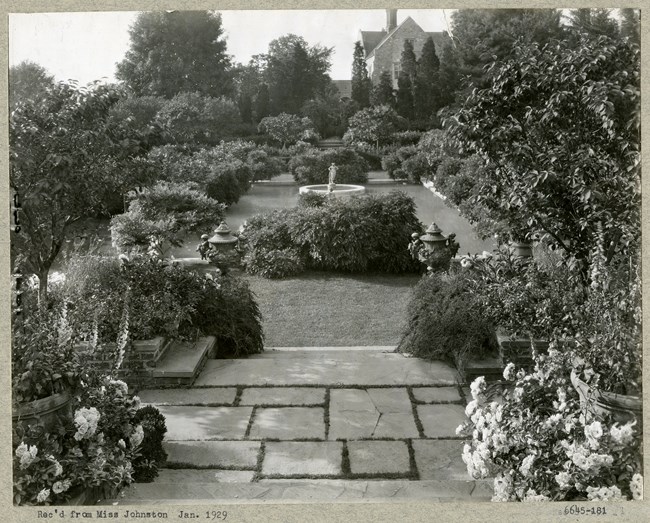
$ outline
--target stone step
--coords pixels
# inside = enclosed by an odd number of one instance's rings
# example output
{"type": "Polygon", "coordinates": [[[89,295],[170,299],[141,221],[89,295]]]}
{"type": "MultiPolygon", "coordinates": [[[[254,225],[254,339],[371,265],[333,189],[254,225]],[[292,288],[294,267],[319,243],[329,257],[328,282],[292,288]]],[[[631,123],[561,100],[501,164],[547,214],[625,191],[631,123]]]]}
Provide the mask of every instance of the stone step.
{"type": "Polygon", "coordinates": [[[214,357],[216,339],[211,336],[199,338],[196,342],[173,341],[165,351],[164,356],[156,364],[155,368],[137,377],[138,388],[175,387],[187,387],[192,385],[210,357],[214,357]]]}
{"type": "Polygon", "coordinates": [[[213,476],[208,472],[195,476],[191,473],[171,474],[161,471],[161,476],[153,483],[134,484],[123,491],[124,496],[114,500],[99,501],[100,505],[142,505],[181,504],[194,505],[202,503],[212,504],[221,500],[240,503],[281,500],[286,501],[391,501],[420,500],[430,502],[488,502],[492,495],[491,483],[486,482],[451,480],[340,480],[318,479],[262,480],[255,482],[227,481],[235,477],[232,473],[219,475],[216,471],[213,476]],[[192,481],[193,476],[199,481],[192,481]]]}
{"type": "Polygon", "coordinates": [[[284,353],[278,352],[271,357],[263,354],[241,359],[209,360],[194,385],[196,387],[249,386],[297,386],[302,385],[335,386],[415,386],[419,385],[440,386],[455,386],[460,379],[456,370],[444,363],[427,361],[397,353],[389,353],[382,350],[368,351],[320,351],[315,348],[284,353]]]}

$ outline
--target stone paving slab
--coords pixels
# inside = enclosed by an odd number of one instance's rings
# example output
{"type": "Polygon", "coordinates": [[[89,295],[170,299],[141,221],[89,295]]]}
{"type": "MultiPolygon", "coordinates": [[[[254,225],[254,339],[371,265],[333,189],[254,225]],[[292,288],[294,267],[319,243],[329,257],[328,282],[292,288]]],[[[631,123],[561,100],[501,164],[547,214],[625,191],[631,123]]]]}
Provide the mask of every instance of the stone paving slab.
{"type": "Polygon", "coordinates": [[[455,440],[413,440],[412,443],[414,451],[416,464],[421,480],[442,480],[446,479],[455,480],[463,480],[467,481],[473,479],[468,476],[466,464],[462,461],[463,442],[455,440]]]}
{"type": "Polygon", "coordinates": [[[257,408],[249,436],[250,439],[262,439],[266,438],[288,440],[312,438],[325,439],[324,409],[320,407],[281,407],[279,408],[257,408]]]}
{"type": "Polygon", "coordinates": [[[325,397],[325,389],[319,388],[302,388],[284,387],[278,388],[265,387],[261,388],[245,388],[240,399],[239,405],[297,405],[295,406],[323,404],[325,397]]]}
{"type": "Polygon", "coordinates": [[[231,388],[167,389],[149,389],[140,391],[138,394],[143,404],[166,405],[232,405],[235,399],[236,393],[236,388],[232,387],[231,388]]]}
{"type": "Polygon", "coordinates": [[[175,484],[198,483],[209,483],[213,482],[222,483],[244,483],[252,481],[255,472],[251,470],[229,470],[207,469],[160,469],[158,477],[155,480],[156,484],[175,484]]]}
{"type": "Polygon", "coordinates": [[[252,407],[205,407],[171,406],[159,406],[158,408],[165,417],[167,427],[166,440],[195,440],[228,439],[232,440],[244,438],[252,411],[252,407]]]}
{"type": "Polygon", "coordinates": [[[162,443],[168,455],[168,463],[186,465],[190,467],[251,469],[256,467],[258,454],[262,442],[246,441],[166,441],[162,443]]]}
{"type": "Polygon", "coordinates": [[[341,465],[342,461],[342,443],[329,441],[325,442],[266,442],[265,454],[262,466],[262,474],[287,476],[298,475],[336,475],[342,473],[341,465]]]}
{"type": "Polygon", "coordinates": [[[349,455],[350,467],[350,471],[354,474],[401,473],[408,473],[410,470],[410,465],[408,448],[405,441],[349,441],[347,445],[349,455]]]}
{"type": "Polygon", "coordinates": [[[411,385],[454,386],[459,378],[457,372],[447,364],[408,357],[398,353],[387,353],[380,351],[316,351],[306,350],[293,352],[291,358],[273,358],[253,356],[245,359],[209,360],[194,385],[198,387],[280,385],[285,386],[308,385],[356,385],[360,386],[411,385]]]}
{"type": "Polygon", "coordinates": [[[380,438],[411,438],[419,436],[412,413],[411,405],[405,388],[389,388],[385,389],[330,389],[329,430],[328,439],[332,440],[341,439],[380,438]]]}
{"type": "Polygon", "coordinates": [[[452,404],[432,404],[430,405],[417,405],[418,416],[421,422],[425,436],[435,438],[456,438],[456,428],[467,420],[463,406],[452,404]]]}
{"type": "Polygon", "coordinates": [[[416,387],[412,389],[415,400],[424,403],[444,403],[462,401],[457,387],[416,387]]]}
{"type": "Polygon", "coordinates": [[[186,483],[174,484],[136,483],[124,491],[124,498],[99,503],[102,505],[183,505],[214,504],[215,500],[243,503],[259,503],[267,500],[340,502],[369,500],[385,502],[398,502],[403,503],[407,500],[421,500],[428,503],[445,502],[488,502],[492,493],[475,481],[439,481],[431,480],[419,481],[397,480],[323,480],[315,479],[303,480],[263,479],[254,483],[186,483]]]}

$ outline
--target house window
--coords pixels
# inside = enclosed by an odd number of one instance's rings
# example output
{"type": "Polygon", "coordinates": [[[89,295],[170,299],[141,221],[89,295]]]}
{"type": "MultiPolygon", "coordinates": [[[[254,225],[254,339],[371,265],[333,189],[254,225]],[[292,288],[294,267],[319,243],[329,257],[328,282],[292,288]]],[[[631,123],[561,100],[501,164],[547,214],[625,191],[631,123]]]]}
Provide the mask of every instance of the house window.
{"type": "Polygon", "coordinates": [[[393,62],[393,79],[395,83],[398,79],[401,71],[401,64],[398,60],[397,62],[393,62]]]}

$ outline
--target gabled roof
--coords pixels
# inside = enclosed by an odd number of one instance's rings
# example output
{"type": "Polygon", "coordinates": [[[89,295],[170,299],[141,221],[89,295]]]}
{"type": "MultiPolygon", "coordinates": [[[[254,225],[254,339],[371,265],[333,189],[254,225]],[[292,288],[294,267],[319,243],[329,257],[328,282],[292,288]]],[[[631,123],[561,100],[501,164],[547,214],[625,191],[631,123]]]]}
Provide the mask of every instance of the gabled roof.
{"type": "MultiPolygon", "coordinates": [[[[375,50],[382,46],[386,42],[405,24],[410,21],[411,22],[421,29],[419,25],[409,16],[405,20],[389,33],[385,31],[361,31],[363,46],[366,52],[366,59],[373,55],[375,50]]],[[[432,38],[437,47],[442,47],[443,43],[448,37],[446,31],[440,32],[423,32],[432,38]]]]}
{"type": "Polygon", "coordinates": [[[375,49],[380,42],[386,37],[387,33],[384,29],[381,31],[361,31],[361,35],[362,45],[365,51],[366,57],[370,54],[371,51],[375,49]]]}

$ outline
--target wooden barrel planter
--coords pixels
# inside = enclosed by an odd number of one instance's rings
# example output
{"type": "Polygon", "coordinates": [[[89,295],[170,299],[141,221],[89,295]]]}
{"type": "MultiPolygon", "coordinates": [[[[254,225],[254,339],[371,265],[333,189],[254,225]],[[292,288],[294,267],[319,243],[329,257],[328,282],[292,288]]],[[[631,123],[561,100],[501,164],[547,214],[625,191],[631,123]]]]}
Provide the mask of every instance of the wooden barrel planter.
{"type": "Polygon", "coordinates": [[[68,391],[64,391],[59,393],[40,399],[18,405],[12,412],[12,418],[14,425],[19,424],[25,427],[31,425],[40,425],[46,427],[54,423],[59,415],[65,414],[69,414],[71,397],[68,391]]]}
{"type": "Polygon", "coordinates": [[[636,419],[639,425],[639,430],[642,430],[641,425],[643,420],[642,415],[642,409],[643,403],[640,397],[619,394],[601,390],[590,386],[579,377],[574,368],[571,373],[571,381],[574,387],[577,391],[580,397],[581,404],[597,417],[602,417],[605,415],[611,415],[614,420],[620,423],[626,423],[636,419]]]}

